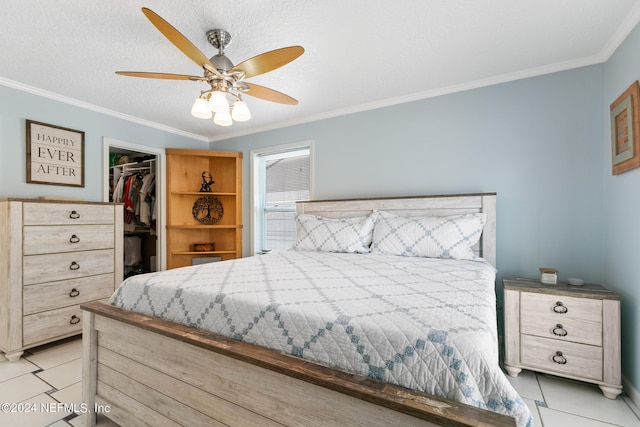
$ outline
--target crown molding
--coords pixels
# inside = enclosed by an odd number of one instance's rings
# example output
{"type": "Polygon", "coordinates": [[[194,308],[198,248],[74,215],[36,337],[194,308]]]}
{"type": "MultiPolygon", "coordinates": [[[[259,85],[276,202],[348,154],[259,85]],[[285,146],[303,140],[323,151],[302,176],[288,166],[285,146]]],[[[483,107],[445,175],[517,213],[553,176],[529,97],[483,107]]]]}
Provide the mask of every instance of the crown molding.
{"type": "Polygon", "coordinates": [[[207,138],[203,136],[184,131],[154,122],[139,118],[101,107],[72,98],[44,90],[15,81],[0,77],[0,85],[8,87],[70,105],[89,110],[138,124],[181,136],[205,142],[209,142],[207,138]]]}
{"type": "Polygon", "coordinates": [[[360,105],[276,123],[270,125],[253,128],[249,130],[229,133],[216,137],[209,138],[209,142],[216,142],[282,128],[353,114],[437,97],[500,84],[577,68],[604,62],[606,60],[604,55],[600,54],[593,56],[549,65],[483,79],[431,90],[420,92],[413,94],[360,105]]]}
{"type": "Polygon", "coordinates": [[[268,131],[342,116],[431,98],[509,82],[574,69],[606,62],[615,52],[637,25],[640,21],[640,3],[637,3],[632,9],[609,40],[597,54],[590,56],[516,72],[446,87],[421,92],[409,95],[332,111],[259,127],[244,131],[234,132],[208,139],[211,143],[268,131]]]}
{"type": "Polygon", "coordinates": [[[208,137],[184,131],[161,124],[101,107],[0,77],[0,85],[9,87],[68,104],[174,134],[208,143],[216,142],[313,122],[397,105],[480,88],[587,66],[605,62],[611,57],[640,21],[640,2],[627,15],[616,31],[600,51],[594,55],[573,60],[534,68],[450,86],[420,92],[408,95],[331,111],[284,121],[278,122],[241,131],[226,133],[218,136],[208,137]]]}
{"type": "Polygon", "coordinates": [[[610,58],[638,24],[640,21],[640,3],[637,2],[626,15],[625,20],[621,23],[616,31],[602,49],[600,55],[602,58],[601,62],[605,62],[610,58]]]}

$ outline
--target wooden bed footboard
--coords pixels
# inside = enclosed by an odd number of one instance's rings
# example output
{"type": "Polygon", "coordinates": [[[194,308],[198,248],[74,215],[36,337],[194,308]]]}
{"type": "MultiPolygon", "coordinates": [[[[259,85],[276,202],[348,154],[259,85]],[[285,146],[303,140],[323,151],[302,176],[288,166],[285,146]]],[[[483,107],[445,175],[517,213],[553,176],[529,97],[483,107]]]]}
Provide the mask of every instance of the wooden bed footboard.
{"type": "Polygon", "coordinates": [[[84,315],[83,346],[83,399],[89,411],[83,414],[85,426],[95,426],[95,415],[100,412],[122,426],[214,426],[218,425],[257,426],[280,425],[323,426],[336,425],[391,426],[395,425],[410,426],[516,426],[513,418],[476,408],[460,403],[345,373],[273,351],[96,302],[83,305],[84,315]]]}

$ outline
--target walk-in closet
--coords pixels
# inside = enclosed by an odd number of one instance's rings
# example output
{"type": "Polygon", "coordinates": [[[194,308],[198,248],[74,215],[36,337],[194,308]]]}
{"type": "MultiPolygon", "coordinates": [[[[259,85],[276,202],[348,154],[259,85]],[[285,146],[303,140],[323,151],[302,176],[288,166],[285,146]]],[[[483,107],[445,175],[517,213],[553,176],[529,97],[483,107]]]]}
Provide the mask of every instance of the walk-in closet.
{"type": "Polygon", "coordinates": [[[158,217],[160,208],[157,195],[158,189],[158,155],[151,153],[146,153],[118,147],[109,146],[109,202],[122,203],[124,210],[124,243],[124,277],[155,271],[159,270],[158,247],[158,217]]]}

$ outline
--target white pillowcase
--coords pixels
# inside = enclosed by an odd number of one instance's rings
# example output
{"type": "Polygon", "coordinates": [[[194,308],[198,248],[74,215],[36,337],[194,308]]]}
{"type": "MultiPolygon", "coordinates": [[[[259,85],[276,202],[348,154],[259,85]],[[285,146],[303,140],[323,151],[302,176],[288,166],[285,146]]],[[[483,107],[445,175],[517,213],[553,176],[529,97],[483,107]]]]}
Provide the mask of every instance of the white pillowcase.
{"type": "Polygon", "coordinates": [[[482,213],[467,214],[439,217],[402,217],[386,212],[379,212],[374,230],[371,253],[378,254],[439,258],[466,259],[477,259],[471,248],[479,241],[486,219],[486,215],[482,213]]]}
{"type": "Polygon", "coordinates": [[[368,253],[372,242],[373,230],[377,213],[368,216],[352,218],[329,218],[313,215],[300,214],[296,215],[296,222],[297,240],[292,249],[304,251],[357,253],[368,253]]]}

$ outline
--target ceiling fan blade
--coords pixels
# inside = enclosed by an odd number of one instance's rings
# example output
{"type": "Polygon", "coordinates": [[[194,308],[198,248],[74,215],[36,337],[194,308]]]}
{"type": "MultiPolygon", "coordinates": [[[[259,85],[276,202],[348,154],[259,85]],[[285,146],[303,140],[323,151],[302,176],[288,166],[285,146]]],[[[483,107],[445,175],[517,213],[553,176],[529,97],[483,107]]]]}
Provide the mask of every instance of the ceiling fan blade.
{"type": "Polygon", "coordinates": [[[206,68],[221,78],[222,77],[216,68],[206,56],[182,34],[164,19],[148,8],[142,8],[142,11],[151,22],[164,36],[188,57],[200,66],[206,68]]]}
{"type": "Polygon", "coordinates": [[[201,77],[188,75],[178,74],[165,73],[145,72],[118,71],[117,71],[116,74],[127,76],[147,78],[165,79],[174,80],[190,80],[194,81],[205,80],[201,77]]]}
{"type": "Polygon", "coordinates": [[[300,46],[291,46],[266,52],[246,60],[234,67],[233,70],[241,70],[245,72],[245,79],[269,72],[287,64],[300,56],[304,53],[304,48],[300,46]]]}
{"type": "Polygon", "coordinates": [[[246,82],[243,83],[248,87],[248,91],[242,93],[265,100],[278,103],[292,105],[297,105],[299,101],[287,95],[272,89],[262,86],[246,82]]]}

